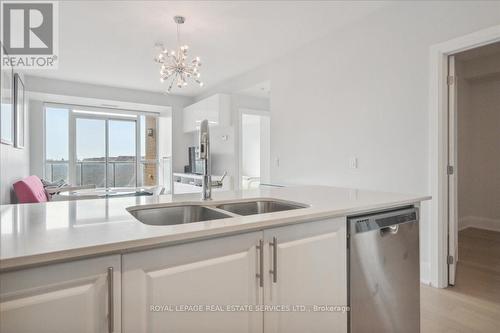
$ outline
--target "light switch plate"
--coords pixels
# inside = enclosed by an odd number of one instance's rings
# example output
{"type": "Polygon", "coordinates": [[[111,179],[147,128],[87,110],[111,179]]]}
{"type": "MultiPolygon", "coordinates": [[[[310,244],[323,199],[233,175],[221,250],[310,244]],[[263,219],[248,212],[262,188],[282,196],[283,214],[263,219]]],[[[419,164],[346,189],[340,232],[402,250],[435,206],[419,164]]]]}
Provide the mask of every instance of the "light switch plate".
{"type": "Polygon", "coordinates": [[[358,158],[356,157],[351,157],[349,161],[349,167],[352,169],[357,169],[358,167],[358,158]]]}

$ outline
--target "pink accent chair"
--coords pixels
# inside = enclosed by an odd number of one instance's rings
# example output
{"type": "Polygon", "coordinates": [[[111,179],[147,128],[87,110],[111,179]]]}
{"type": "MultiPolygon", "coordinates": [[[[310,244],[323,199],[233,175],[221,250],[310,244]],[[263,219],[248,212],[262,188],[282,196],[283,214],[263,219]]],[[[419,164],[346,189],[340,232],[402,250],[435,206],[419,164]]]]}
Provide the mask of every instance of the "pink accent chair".
{"type": "Polygon", "coordinates": [[[63,197],[56,194],[63,192],[70,192],[88,189],[96,189],[95,185],[72,186],[56,187],[45,188],[39,177],[33,175],[15,183],[14,183],[13,187],[19,203],[40,203],[55,200],[74,200],[80,198],[77,196],[71,196],[63,197]]]}
{"type": "Polygon", "coordinates": [[[45,190],[43,185],[40,179],[36,176],[32,175],[20,181],[16,182],[13,186],[19,203],[38,203],[45,202],[49,201],[49,195],[45,190]]]}

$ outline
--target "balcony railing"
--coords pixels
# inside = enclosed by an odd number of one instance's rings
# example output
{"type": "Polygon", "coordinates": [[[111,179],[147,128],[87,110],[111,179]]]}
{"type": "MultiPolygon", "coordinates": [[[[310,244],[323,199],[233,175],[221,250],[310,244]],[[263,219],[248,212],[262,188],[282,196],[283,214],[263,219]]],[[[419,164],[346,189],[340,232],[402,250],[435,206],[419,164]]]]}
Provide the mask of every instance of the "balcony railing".
{"type": "MultiPolygon", "coordinates": [[[[81,185],[94,184],[98,187],[136,187],[136,170],[134,161],[112,161],[108,162],[108,170],[106,170],[106,163],[98,161],[80,161],[75,163],[76,169],[76,185],[81,185]],[[107,185],[105,183],[107,177],[107,185]]],[[[51,161],[46,163],[46,178],[51,181],[56,181],[62,179],[69,184],[69,163],[66,161],[51,161]]]]}
{"type": "MultiPolygon", "coordinates": [[[[148,185],[157,185],[158,162],[142,161],[139,164],[139,176],[136,183],[136,165],[135,161],[109,161],[107,171],[105,162],[97,161],[78,161],[76,164],[76,185],[81,185],[94,184],[98,187],[132,187],[148,185]]],[[[45,178],[52,182],[63,179],[67,183],[69,183],[69,161],[47,161],[46,164],[45,178]]]]}

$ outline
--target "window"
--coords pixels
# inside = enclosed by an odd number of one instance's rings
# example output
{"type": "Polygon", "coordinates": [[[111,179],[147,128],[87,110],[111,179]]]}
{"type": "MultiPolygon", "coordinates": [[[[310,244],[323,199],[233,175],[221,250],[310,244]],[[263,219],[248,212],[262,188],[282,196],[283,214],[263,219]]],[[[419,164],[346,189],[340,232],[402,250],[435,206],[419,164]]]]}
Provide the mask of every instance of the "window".
{"type": "Polygon", "coordinates": [[[136,122],[134,121],[110,120],[108,124],[109,145],[108,170],[108,187],[128,187],[136,185],[136,122]]]}
{"type": "Polygon", "coordinates": [[[53,182],[61,180],[67,183],[69,182],[69,132],[68,128],[69,124],[69,110],[64,108],[57,108],[47,107],[45,111],[45,178],[53,182]]]}
{"type": "Polygon", "coordinates": [[[94,184],[98,187],[122,187],[153,186],[158,184],[158,159],[156,138],[157,124],[157,119],[155,115],[134,114],[130,112],[109,111],[92,108],[81,108],[45,106],[45,147],[46,157],[45,178],[51,181],[63,180],[67,183],[77,185],[87,185],[94,184]]]}

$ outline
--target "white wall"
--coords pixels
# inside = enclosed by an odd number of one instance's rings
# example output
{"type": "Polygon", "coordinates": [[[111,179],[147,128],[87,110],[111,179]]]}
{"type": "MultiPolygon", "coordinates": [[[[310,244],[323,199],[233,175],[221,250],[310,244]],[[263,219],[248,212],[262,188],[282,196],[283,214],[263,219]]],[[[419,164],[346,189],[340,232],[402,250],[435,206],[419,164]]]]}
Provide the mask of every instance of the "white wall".
{"type": "Polygon", "coordinates": [[[193,99],[185,97],[172,95],[166,97],[164,94],[145,91],[111,87],[43,78],[31,76],[26,76],[26,85],[30,92],[31,115],[33,120],[31,127],[36,136],[32,140],[33,148],[31,153],[32,157],[31,169],[34,174],[43,175],[43,167],[39,161],[43,161],[43,138],[41,130],[43,118],[42,114],[43,106],[43,102],[55,102],[51,98],[59,98],[64,97],[65,103],[84,104],[101,100],[141,104],[151,106],[167,106],[171,107],[171,112],[161,113],[161,116],[172,117],[172,134],[171,153],[173,157],[173,162],[174,168],[182,166],[187,162],[187,156],[183,150],[185,137],[182,128],[182,115],[184,106],[192,103],[193,99]]]}
{"type": "Polygon", "coordinates": [[[159,158],[167,157],[172,156],[172,147],[171,143],[172,137],[172,117],[164,116],[159,117],[158,132],[158,148],[159,158]]]}
{"type": "MultiPolygon", "coordinates": [[[[272,87],[270,96],[271,112],[271,176],[273,182],[333,185],[373,189],[378,190],[430,194],[428,124],[429,57],[432,45],[485,28],[500,24],[500,2],[452,2],[422,1],[418,2],[401,2],[382,9],[361,21],[346,27],[264,66],[220,84],[211,90],[229,92],[242,86],[270,80],[272,87]],[[349,169],[349,157],[359,157],[359,169],[349,169]]],[[[424,204],[421,225],[421,277],[424,282],[429,280],[430,236],[428,216],[428,204],[424,204]]]]}
{"type": "Polygon", "coordinates": [[[458,89],[458,197],[459,229],[470,226],[486,228],[500,231],[500,58],[500,54],[495,55],[498,60],[496,66],[492,67],[490,62],[483,58],[458,63],[457,70],[457,75],[460,79],[458,89]],[[476,74],[481,72],[482,76],[476,74]],[[496,72],[496,76],[491,75],[496,72]]]}
{"type": "Polygon", "coordinates": [[[2,160],[1,167],[0,178],[1,204],[8,204],[17,202],[12,186],[15,182],[29,176],[29,143],[27,143],[24,149],[19,149],[6,145],[0,145],[0,159],[2,160]]]}
{"type": "MultiPolygon", "coordinates": [[[[30,148],[30,134],[28,129],[28,125],[30,120],[29,110],[30,106],[25,99],[26,102],[25,107],[25,147],[21,149],[13,147],[12,145],[8,145],[0,144],[0,204],[8,204],[17,202],[17,199],[14,194],[12,185],[17,181],[29,176],[29,164],[30,158],[29,154],[30,148]]],[[[21,78],[26,85],[24,76],[20,74],[21,78]]]]}

